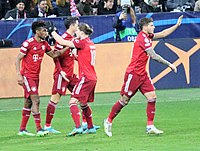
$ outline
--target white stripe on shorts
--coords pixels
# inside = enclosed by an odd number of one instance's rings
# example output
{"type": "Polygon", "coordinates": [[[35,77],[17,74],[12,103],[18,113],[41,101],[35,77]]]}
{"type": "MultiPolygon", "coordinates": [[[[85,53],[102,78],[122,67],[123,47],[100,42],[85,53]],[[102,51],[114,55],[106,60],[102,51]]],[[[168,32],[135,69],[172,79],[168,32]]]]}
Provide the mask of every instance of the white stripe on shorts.
{"type": "Polygon", "coordinates": [[[61,89],[62,78],[61,74],[59,74],[58,79],[57,85],[57,89],[61,89]]]}
{"type": "Polygon", "coordinates": [[[81,81],[80,82],[77,87],[76,92],[75,90],[75,94],[79,94],[82,87],[83,82],[84,84],[85,78],[86,77],[82,77],[81,81]]]}
{"type": "Polygon", "coordinates": [[[133,76],[134,75],[130,74],[129,73],[128,78],[125,85],[124,91],[127,92],[128,92],[128,90],[131,80],[133,76]]]}
{"type": "Polygon", "coordinates": [[[31,90],[29,84],[26,77],[24,75],[23,79],[24,77],[24,81],[27,91],[30,92],[31,90]]]}

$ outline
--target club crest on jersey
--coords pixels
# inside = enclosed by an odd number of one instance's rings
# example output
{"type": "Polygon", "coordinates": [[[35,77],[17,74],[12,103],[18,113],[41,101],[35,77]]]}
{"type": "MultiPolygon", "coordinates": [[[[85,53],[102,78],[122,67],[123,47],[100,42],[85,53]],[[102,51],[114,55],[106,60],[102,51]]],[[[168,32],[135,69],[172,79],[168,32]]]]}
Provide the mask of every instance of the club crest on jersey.
{"type": "Polygon", "coordinates": [[[26,47],[30,44],[28,42],[24,42],[23,45],[23,47],[26,47]]]}
{"type": "Polygon", "coordinates": [[[37,90],[35,86],[30,88],[32,89],[31,90],[34,92],[37,90]]]}

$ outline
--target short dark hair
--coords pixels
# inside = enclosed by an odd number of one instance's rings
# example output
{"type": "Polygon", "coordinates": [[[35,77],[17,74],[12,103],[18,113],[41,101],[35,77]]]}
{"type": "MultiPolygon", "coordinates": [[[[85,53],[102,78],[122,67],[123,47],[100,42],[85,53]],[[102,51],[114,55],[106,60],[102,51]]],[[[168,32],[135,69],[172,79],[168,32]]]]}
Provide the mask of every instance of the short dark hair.
{"type": "Polygon", "coordinates": [[[90,36],[93,32],[93,30],[88,24],[84,23],[80,23],[78,26],[80,31],[83,31],[85,34],[90,36]]]}
{"type": "Polygon", "coordinates": [[[17,0],[16,3],[17,6],[19,3],[24,3],[25,6],[26,2],[25,0],[17,0]]]}
{"type": "Polygon", "coordinates": [[[32,28],[32,32],[35,34],[37,29],[38,30],[40,30],[38,29],[42,27],[46,28],[46,25],[44,21],[40,20],[41,21],[36,21],[32,23],[32,27],[30,28],[32,28]]]}
{"type": "Polygon", "coordinates": [[[145,26],[154,21],[153,20],[152,18],[141,18],[139,21],[139,26],[142,31],[143,27],[144,26],[145,26]]]}
{"type": "Polygon", "coordinates": [[[79,18],[77,17],[73,17],[69,16],[64,20],[64,24],[67,30],[68,28],[69,30],[70,25],[75,24],[78,19],[79,21],[79,18]]]}
{"type": "Polygon", "coordinates": [[[38,0],[38,4],[39,4],[43,1],[48,1],[46,0],[38,0]]]}

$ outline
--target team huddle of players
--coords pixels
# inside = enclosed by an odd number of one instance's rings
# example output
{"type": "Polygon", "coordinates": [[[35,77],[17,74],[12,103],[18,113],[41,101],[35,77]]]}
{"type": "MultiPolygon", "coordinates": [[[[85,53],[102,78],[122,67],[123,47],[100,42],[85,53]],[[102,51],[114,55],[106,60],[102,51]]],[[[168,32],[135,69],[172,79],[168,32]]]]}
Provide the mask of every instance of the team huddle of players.
{"type": "MultiPolygon", "coordinates": [[[[22,119],[18,135],[23,136],[45,136],[49,133],[62,133],[51,127],[51,122],[54,116],[56,106],[60,100],[61,96],[66,94],[67,89],[72,93],[69,102],[70,112],[76,127],[66,136],[74,136],[78,134],[95,134],[100,127],[93,124],[92,115],[92,111],[88,103],[90,102],[94,102],[94,94],[97,81],[97,76],[94,68],[96,51],[95,45],[89,37],[93,33],[93,29],[86,23],[79,23],[79,19],[76,17],[68,17],[64,22],[67,31],[61,36],[57,34],[56,29],[52,22],[37,21],[32,23],[32,30],[35,36],[25,41],[24,41],[21,47],[15,63],[16,67],[17,78],[18,84],[22,86],[24,90],[24,106],[22,110],[22,119]],[[46,110],[46,122],[44,127],[41,126],[41,120],[39,108],[40,100],[38,91],[39,83],[40,66],[43,59],[44,53],[45,53],[52,58],[55,64],[55,69],[53,74],[54,80],[51,97],[46,110]],[[36,134],[27,131],[26,127],[31,113],[33,116],[36,127],[36,134]],[[54,48],[53,50],[45,39],[48,35],[53,37],[56,41],[54,48]],[[75,59],[78,63],[78,77],[74,72],[74,65],[75,59]],[[80,120],[82,114],[82,124],[80,120]],[[78,107],[79,103],[81,112],[78,107]]],[[[161,134],[164,132],[155,128],[153,121],[154,121],[156,97],[155,90],[150,78],[145,69],[147,61],[149,57],[170,67],[174,72],[178,72],[175,66],[157,54],[155,52],[152,47],[152,38],[162,38],[167,36],[176,30],[181,24],[183,16],[180,16],[176,24],[175,25],[160,32],[154,34],[154,27],[152,18],[140,18],[139,25],[141,29],[134,44],[131,62],[128,66],[124,78],[124,83],[121,89],[121,97],[113,106],[108,116],[104,121],[104,131],[110,138],[112,135],[112,120],[116,117],[123,107],[127,105],[129,101],[139,89],[147,100],[147,123],[146,132],[149,134],[161,134]]]]}

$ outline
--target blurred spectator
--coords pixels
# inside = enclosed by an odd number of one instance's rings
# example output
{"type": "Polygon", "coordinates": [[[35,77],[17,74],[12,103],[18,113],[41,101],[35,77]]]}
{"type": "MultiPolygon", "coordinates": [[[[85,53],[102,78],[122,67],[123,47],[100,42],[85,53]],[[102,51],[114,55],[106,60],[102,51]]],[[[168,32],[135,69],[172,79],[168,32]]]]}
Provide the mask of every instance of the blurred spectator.
{"type": "Polygon", "coordinates": [[[114,0],[103,0],[99,2],[97,9],[97,15],[102,15],[115,14],[116,12],[116,7],[114,7],[114,0]]]}
{"type": "Polygon", "coordinates": [[[26,4],[25,11],[26,9],[29,13],[30,12],[34,9],[37,4],[37,1],[39,0],[26,0],[26,4]]]}
{"type": "Polygon", "coordinates": [[[38,0],[38,3],[36,7],[35,5],[35,8],[31,11],[30,16],[31,18],[44,17],[44,18],[49,17],[54,17],[58,15],[56,13],[55,15],[52,9],[50,9],[50,8],[47,4],[47,0],[38,0]]]}
{"type": "MultiPolygon", "coordinates": [[[[26,0],[26,8],[24,8],[28,11],[32,11],[38,3],[40,1],[38,0],[26,0]]],[[[48,7],[51,9],[53,9],[53,7],[51,1],[52,0],[46,0],[47,2],[48,7]]]]}
{"type": "Polygon", "coordinates": [[[137,33],[135,29],[136,19],[135,13],[132,7],[129,7],[125,12],[123,8],[117,13],[116,14],[113,20],[113,26],[115,29],[115,33],[114,37],[115,41],[134,41],[137,35],[137,33]]]}
{"type": "MultiPolygon", "coordinates": [[[[15,8],[16,6],[16,4],[17,0],[8,0],[10,6],[10,10],[15,8]]],[[[0,1],[1,1],[2,0],[0,0],[0,1]]]]}
{"type": "Polygon", "coordinates": [[[159,3],[159,0],[147,0],[146,2],[142,2],[140,3],[141,13],[145,13],[156,12],[161,12],[162,11],[161,6],[159,3]]]}
{"type": "Polygon", "coordinates": [[[195,4],[195,0],[167,0],[166,6],[168,11],[193,11],[194,9],[195,4]]]}
{"type": "Polygon", "coordinates": [[[13,45],[13,43],[11,39],[0,39],[0,47],[12,47],[13,45]]]}
{"type": "Polygon", "coordinates": [[[16,3],[16,8],[13,9],[8,11],[5,16],[4,18],[10,20],[16,19],[20,19],[24,18],[25,19],[29,17],[29,15],[26,11],[25,8],[25,4],[26,4],[25,0],[17,0],[16,3]]]}
{"type": "Polygon", "coordinates": [[[200,11],[200,0],[197,0],[195,4],[194,11],[200,11]]]}
{"type": "Polygon", "coordinates": [[[77,8],[76,4],[74,0],[70,0],[70,8],[71,16],[74,17],[79,17],[80,15],[80,14],[77,8]]]}
{"type": "Polygon", "coordinates": [[[70,7],[70,1],[68,0],[56,0],[56,4],[57,4],[56,8],[58,12],[58,15],[61,16],[71,16],[70,7]]]}
{"type": "Polygon", "coordinates": [[[5,15],[7,11],[11,9],[10,3],[9,0],[0,0],[0,19],[2,19],[5,15]]]}
{"type": "Polygon", "coordinates": [[[91,1],[87,0],[80,0],[80,1],[77,5],[78,10],[81,15],[82,16],[89,15],[93,15],[93,10],[91,1]]]}

